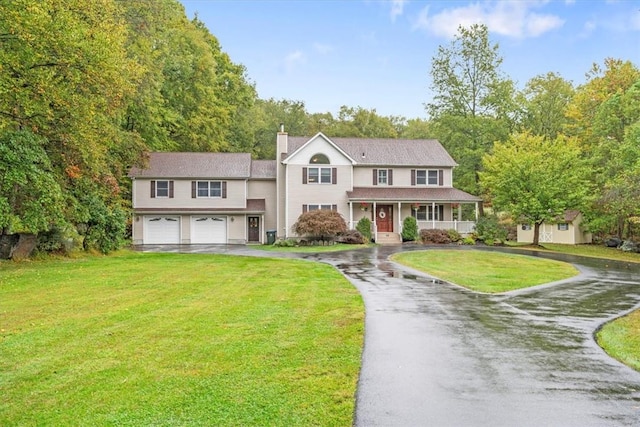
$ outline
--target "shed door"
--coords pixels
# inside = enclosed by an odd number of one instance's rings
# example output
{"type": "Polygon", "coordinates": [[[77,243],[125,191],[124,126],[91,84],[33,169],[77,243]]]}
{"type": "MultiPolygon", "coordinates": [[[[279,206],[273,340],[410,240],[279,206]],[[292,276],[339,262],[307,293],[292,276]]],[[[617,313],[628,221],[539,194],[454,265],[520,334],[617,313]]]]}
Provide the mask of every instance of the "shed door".
{"type": "Polygon", "coordinates": [[[180,244],[180,216],[145,216],[144,219],[143,244],[180,244]]]}
{"type": "Polygon", "coordinates": [[[209,216],[191,216],[191,244],[227,244],[227,226],[226,217],[209,216]]]}

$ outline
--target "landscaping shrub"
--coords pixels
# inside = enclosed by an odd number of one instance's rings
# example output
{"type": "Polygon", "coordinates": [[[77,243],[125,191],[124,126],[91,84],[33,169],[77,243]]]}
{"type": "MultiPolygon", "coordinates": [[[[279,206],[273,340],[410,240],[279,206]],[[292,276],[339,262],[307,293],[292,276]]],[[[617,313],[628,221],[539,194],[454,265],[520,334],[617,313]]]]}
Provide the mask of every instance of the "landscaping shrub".
{"type": "Polygon", "coordinates": [[[372,236],[371,235],[371,222],[369,218],[365,217],[362,217],[358,222],[356,226],[356,230],[360,232],[364,238],[366,238],[367,242],[371,241],[372,236]]]}
{"type": "Polygon", "coordinates": [[[298,244],[295,240],[291,239],[277,239],[273,244],[273,246],[280,247],[294,247],[298,244]]]}
{"type": "Polygon", "coordinates": [[[412,216],[408,216],[403,220],[402,239],[404,241],[415,241],[419,238],[417,220],[412,216]]]}
{"type": "Polygon", "coordinates": [[[449,237],[447,230],[435,229],[421,229],[420,232],[420,241],[425,244],[431,243],[438,244],[444,244],[451,243],[451,239],[449,237]]]}
{"type": "Polygon", "coordinates": [[[307,240],[330,241],[334,240],[337,235],[347,231],[347,226],[342,216],[337,211],[321,210],[315,210],[301,214],[296,222],[292,227],[295,233],[300,236],[308,236],[307,240]]]}
{"type": "Polygon", "coordinates": [[[456,231],[458,230],[450,229],[448,230],[447,231],[448,235],[452,243],[453,242],[458,242],[462,240],[462,237],[459,232],[456,231]]]}
{"type": "Polygon", "coordinates": [[[476,241],[474,237],[472,236],[468,236],[464,238],[463,238],[461,242],[464,245],[475,245],[476,243],[476,241]]]}
{"type": "Polygon", "coordinates": [[[500,222],[496,215],[486,215],[479,218],[476,224],[475,231],[478,239],[486,243],[492,245],[498,242],[503,242],[507,239],[508,231],[500,222]],[[491,243],[487,243],[488,240],[491,243]]]}
{"type": "Polygon", "coordinates": [[[362,244],[366,243],[365,237],[357,230],[349,230],[340,234],[338,237],[338,242],[348,244],[362,244]]]}

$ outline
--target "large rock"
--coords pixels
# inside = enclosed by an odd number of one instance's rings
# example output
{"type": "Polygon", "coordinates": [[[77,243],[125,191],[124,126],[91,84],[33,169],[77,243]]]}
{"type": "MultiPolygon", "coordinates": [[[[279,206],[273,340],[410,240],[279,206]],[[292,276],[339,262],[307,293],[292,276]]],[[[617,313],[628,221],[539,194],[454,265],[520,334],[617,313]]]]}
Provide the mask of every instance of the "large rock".
{"type": "Polygon", "coordinates": [[[608,238],[605,242],[605,245],[608,247],[612,247],[616,248],[618,247],[622,244],[622,240],[620,238],[614,237],[610,237],[612,238],[608,238]]]}
{"type": "Polygon", "coordinates": [[[21,260],[30,257],[37,244],[37,235],[33,234],[20,234],[17,244],[13,248],[10,254],[10,258],[14,260],[21,260]]]}
{"type": "Polygon", "coordinates": [[[625,240],[620,247],[621,251],[627,252],[640,253],[640,245],[637,243],[630,240],[625,240]]]}

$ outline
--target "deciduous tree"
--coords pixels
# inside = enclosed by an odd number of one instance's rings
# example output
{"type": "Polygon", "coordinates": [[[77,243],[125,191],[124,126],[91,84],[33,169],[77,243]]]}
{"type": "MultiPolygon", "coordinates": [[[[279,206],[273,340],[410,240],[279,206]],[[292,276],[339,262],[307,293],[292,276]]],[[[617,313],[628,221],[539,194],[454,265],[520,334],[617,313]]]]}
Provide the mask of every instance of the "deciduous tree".
{"type": "Polygon", "coordinates": [[[481,185],[496,208],[509,213],[517,220],[534,225],[534,246],[539,244],[539,225],[546,221],[551,222],[562,216],[567,209],[580,209],[585,205],[590,189],[586,176],[587,172],[576,140],[562,137],[546,141],[544,137],[523,133],[514,135],[506,142],[496,143],[491,154],[483,156],[484,171],[480,173],[481,185]]]}
{"type": "Polygon", "coordinates": [[[502,59],[499,54],[498,45],[490,43],[487,26],[481,25],[473,25],[467,28],[460,26],[458,33],[449,46],[440,46],[437,53],[432,60],[431,74],[433,98],[426,106],[436,135],[459,164],[455,178],[457,186],[467,191],[474,192],[478,191],[477,181],[483,155],[489,152],[494,142],[506,140],[513,127],[515,106],[514,101],[515,88],[512,81],[503,76],[500,70],[502,59]]]}

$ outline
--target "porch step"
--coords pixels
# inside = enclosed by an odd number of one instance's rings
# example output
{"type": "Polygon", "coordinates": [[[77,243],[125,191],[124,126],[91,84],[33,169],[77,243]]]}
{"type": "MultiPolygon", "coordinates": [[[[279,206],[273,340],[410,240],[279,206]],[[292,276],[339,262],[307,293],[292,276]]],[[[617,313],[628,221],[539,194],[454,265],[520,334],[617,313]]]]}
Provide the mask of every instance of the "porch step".
{"type": "Polygon", "coordinates": [[[400,234],[391,232],[378,232],[376,243],[380,245],[398,245],[402,244],[402,240],[400,234]]]}

